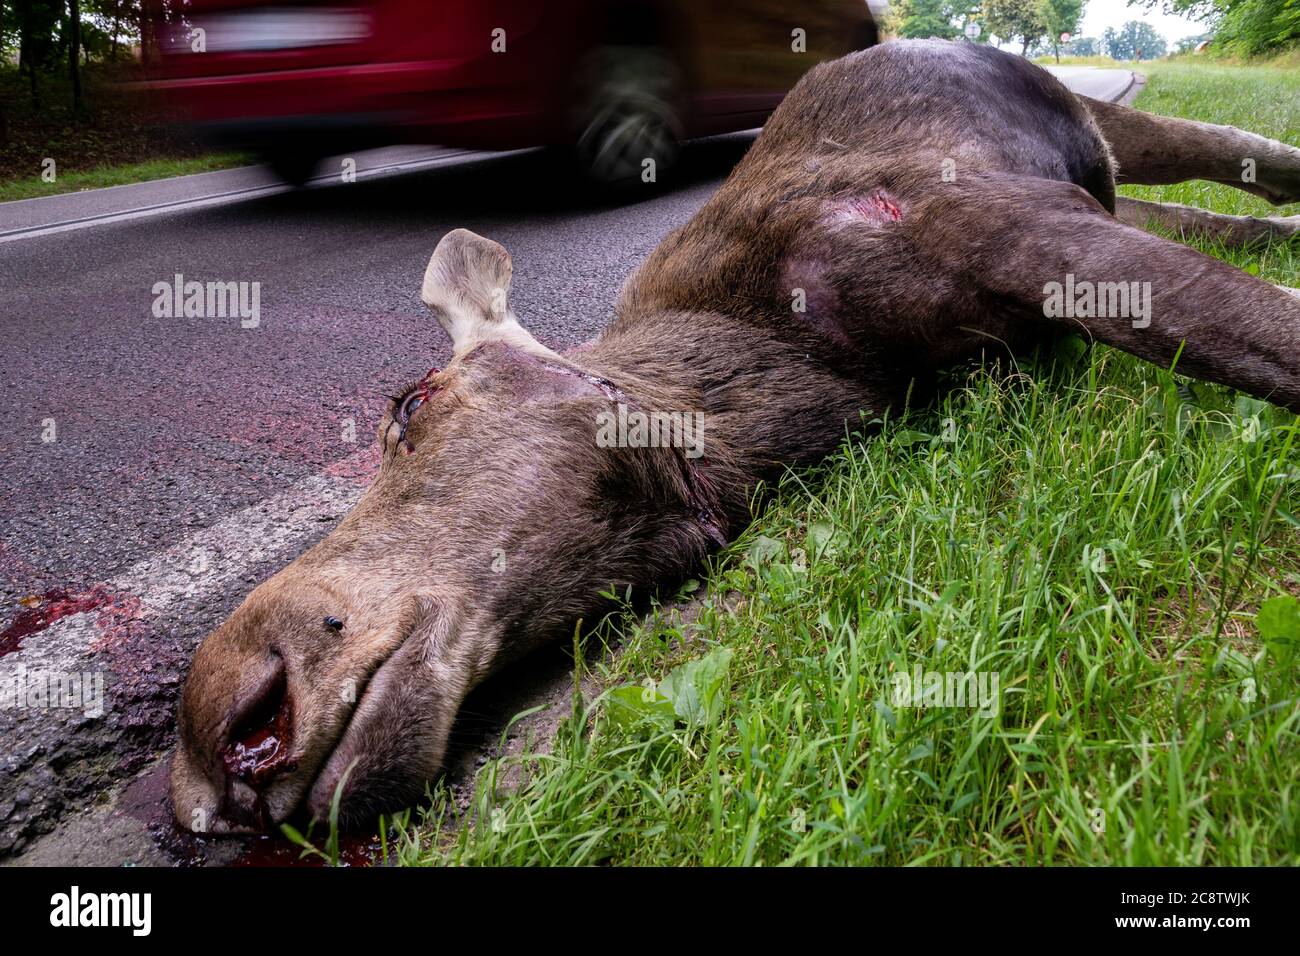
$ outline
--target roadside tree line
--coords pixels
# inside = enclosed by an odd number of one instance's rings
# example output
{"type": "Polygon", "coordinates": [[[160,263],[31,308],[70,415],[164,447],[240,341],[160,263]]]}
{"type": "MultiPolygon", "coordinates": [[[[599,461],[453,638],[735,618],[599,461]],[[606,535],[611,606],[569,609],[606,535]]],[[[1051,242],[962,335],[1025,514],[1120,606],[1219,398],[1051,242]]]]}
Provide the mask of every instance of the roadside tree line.
{"type": "Polygon", "coordinates": [[[83,106],[82,69],[93,62],[108,63],[153,57],[157,48],[156,25],[166,17],[164,0],[0,0],[0,66],[17,72],[24,80],[34,107],[39,109],[44,81],[65,72],[70,85],[74,110],[83,106]]]}
{"type": "MultiPolygon", "coordinates": [[[[1117,30],[1108,28],[1101,37],[1087,38],[1076,37],[1086,0],[897,0],[891,9],[893,33],[902,37],[932,37],[955,38],[963,35],[967,23],[976,23],[982,28],[978,40],[985,43],[992,34],[1001,42],[1020,43],[1022,56],[1041,51],[1083,56],[1106,55],[1118,60],[1152,59],[1168,52],[1168,42],[1149,24],[1132,19],[1117,30]],[[1061,41],[1062,34],[1071,34],[1069,41],[1061,41]]],[[[1205,24],[1205,33],[1179,41],[1175,48],[1181,53],[1208,39],[1219,52],[1253,56],[1274,54],[1300,46],[1300,0],[1129,0],[1129,6],[1175,12],[1205,24]]]]}
{"type": "Polygon", "coordinates": [[[1062,47],[1061,35],[1075,33],[1082,18],[1085,0],[981,0],[898,0],[891,8],[894,31],[898,36],[908,38],[932,37],[955,38],[963,35],[968,24],[974,23],[980,26],[979,42],[986,42],[994,34],[1000,42],[1020,42],[1022,56],[1044,42],[1059,58],[1062,47]]]}

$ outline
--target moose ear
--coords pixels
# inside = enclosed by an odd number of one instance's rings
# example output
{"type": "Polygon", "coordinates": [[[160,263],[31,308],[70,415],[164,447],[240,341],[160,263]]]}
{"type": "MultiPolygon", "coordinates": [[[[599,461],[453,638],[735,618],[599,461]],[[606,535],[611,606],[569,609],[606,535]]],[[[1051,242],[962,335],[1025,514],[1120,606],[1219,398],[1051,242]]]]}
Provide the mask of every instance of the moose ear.
{"type": "Polygon", "coordinates": [[[451,338],[455,355],[462,355],[487,342],[502,341],[550,358],[557,357],[533,338],[519,323],[509,307],[508,296],[512,273],[511,257],[502,245],[464,229],[456,229],[444,236],[433,253],[424,276],[421,297],[451,338]]]}

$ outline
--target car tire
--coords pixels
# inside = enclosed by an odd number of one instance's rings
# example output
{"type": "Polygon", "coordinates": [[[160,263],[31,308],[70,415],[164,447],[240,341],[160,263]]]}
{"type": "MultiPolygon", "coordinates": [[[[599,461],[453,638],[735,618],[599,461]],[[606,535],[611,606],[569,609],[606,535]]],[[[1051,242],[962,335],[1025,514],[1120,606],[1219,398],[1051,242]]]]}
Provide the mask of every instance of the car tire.
{"type": "Polygon", "coordinates": [[[655,46],[602,46],[589,56],[578,73],[579,109],[575,115],[573,152],[582,175],[597,188],[613,190],[659,181],[677,161],[684,129],[681,119],[682,74],[671,54],[655,46]]]}

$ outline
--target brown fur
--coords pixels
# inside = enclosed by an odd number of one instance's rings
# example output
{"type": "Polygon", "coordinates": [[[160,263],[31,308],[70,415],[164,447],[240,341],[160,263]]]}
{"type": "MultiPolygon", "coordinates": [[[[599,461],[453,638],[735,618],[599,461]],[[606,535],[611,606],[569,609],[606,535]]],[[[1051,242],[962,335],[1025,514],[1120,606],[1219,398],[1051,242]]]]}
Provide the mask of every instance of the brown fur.
{"type": "Polygon", "coordinates": [[[744,529],[754,488],[788,466],[817,461],[863,421],[900,405],[910,382],[996,342],[1011,346],[1073,328],[1165,365],[1181,351],[1179,369],[1300,409],[1300,303],[1265,282],[1114,220],[1116,167],[1128,182],[1204,175],[1225,180],[1246,146],[1260,155],[1257,191],[1279,201],[1300,198],[1300,151],[1258,138],[1084,101],[1023,60],[970,44],[894,43],[815,68],[792,92],[729,180],[689,223],[669,236],[626,283],[614,320],[596,342],[560,357],[531,341],[508,310],[509,258],[497,244],[459,230],[439,243],[423,295],[456,342],[454,362],[418,386],[424,404],[405,422],[396,403],[380,426],[384,465],[372,488],[332,534],[256,591],[198,652],[183,697],[172,795],[182,824],[216,831],[256,829],[283,819],[300,803],[321,815],[342,780],[344,813],[355,818],[417,798],[441,764],[451,724],[467,690],[502,664],[600,614],[608,589],[650,588],[688,574],[713,547],[744,529]],[[1140,330],[1127,319],[1049,320],[1043,314],[1044,285],[1069,272],[1102,281],[1147,280],[1153,284],[1153,322],[1140,330]],[[705,457],[693,461],[677,448],[602,448],[594,441],[596,416],[620,404],[632,409],[699,410],[705,421],[705,457]],[[222,763],[231,742],[272,711],[288,729],[279,755],[257,774],[240,776],[222,763]],[[1150,158],[1163,136],[1187,159],[1150,158]]]}

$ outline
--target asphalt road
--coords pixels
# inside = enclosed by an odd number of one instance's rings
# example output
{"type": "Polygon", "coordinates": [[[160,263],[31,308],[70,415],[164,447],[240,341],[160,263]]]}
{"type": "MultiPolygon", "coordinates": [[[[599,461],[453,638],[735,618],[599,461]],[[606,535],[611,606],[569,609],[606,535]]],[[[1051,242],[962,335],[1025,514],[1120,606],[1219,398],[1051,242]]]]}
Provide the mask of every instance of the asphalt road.
{"type": "MultiPolygon", "coordinates": [[[[492,157],[388,153],[372,159],[356,183],[328,179],[300,192],[280,190],[254,169],[0,206],[0,335],[5,359],[0,417],[0,682],[47,672],[99,674],[105,685],[103,714],[0,701],[0,856],[116,862],[167,862],[139,836],[149,824],[164,845],[160,757],[170,743],[176,694],[193,648],[254,586],[331,527],[360,493],[375,468],[372,434],[386,394],[448,358],[446,338],[419,302],[420,280],[429,254],[445,231],[464,226],[502,242],[514,256],[513,308],[541,342],[558,350],[587,340],[606,323],[622,280],[668,231],[691,217],[753,140],[742,134],[691,145],[673,185],[618,204],[596,203],[564,185],[553,166],[538,152],[492,157]],[[246,329],[239,318],[158,317],[154,286],[179,275],[187,280],[258,283],[259,324],[246,329]]],[[[1130,74],[1066,76],[1092,95],[1119,98],[1130,74]]]]}
{"type": "Polygon", "coordinates": [[[1050,66],[1049,70],[1074,92],[1097,99],[1115,102],[1121,100],[1133,85],[1136,78],[1132,71],[1117,69],[1101,69],[1077,66],[1050,66]]]}

